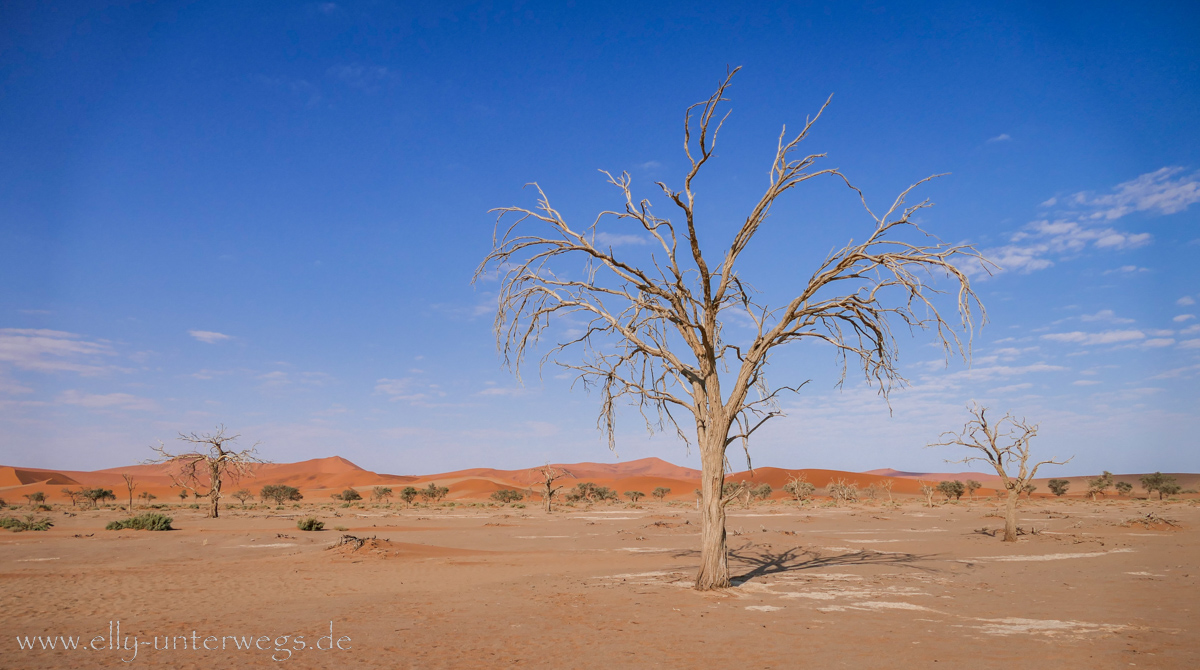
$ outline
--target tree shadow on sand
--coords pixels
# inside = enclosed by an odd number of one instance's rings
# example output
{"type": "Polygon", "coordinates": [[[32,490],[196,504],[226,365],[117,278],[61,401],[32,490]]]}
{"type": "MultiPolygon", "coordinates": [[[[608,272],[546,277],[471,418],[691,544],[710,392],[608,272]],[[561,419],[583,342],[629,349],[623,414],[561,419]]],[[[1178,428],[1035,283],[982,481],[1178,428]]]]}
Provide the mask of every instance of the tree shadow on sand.
{"type": "MultiPolygon", "coordinates": [[[[757,548],[751,545],[738,549],[730,549],[728,553],[731,564],[731,571],[735,571],[739,563],[749,567],[748,571],[731,578],[731,582],[736,586],[760,577],[830,567],[874,566],[879,565],[905,567],[925,572],[939,572],[933,568],[919,563],[935,559],[936,555],[895,552],[884,553],[866,549],[844,554],[824,554],[817,550],[797,547],[779,551],[768,548],[757,548]]],[[[699,555],[698,551],[686,551],[675,555],[680,558],[699,555]]]]}

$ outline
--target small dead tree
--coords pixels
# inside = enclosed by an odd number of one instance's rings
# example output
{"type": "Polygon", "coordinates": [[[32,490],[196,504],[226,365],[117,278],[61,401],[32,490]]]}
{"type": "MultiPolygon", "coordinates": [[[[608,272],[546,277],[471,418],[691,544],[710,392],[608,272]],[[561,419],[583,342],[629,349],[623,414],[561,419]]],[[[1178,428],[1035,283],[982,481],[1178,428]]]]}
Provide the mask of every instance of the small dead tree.
{"type": "Polygon", "coordinates": [[[931,485],[918,480],[918,483],[920,487],[920,491],[925,498],[925,500],[927,507],[934,507],[933,500],[934,496],[937,492],[937,488],[931,485]]]}
{"type": "Polygon", "coordinates": [[[973,500],[974,496],[976,490],[980,489],[982,485],[978,480],[968,479],[965,484],[968,493],[973,500]]]}
{"type": "Polygon", "coordinates": [[[948,432],[941,436],[942,441],[929,446],[962,446],[982,452],[982,456],[969,456],[959,460],[946,462],[965,464],[985,462],[991,465],[1000,477],[1003,486],[1008,492],[1006,505],[1004,542],[1013,542],[1017,541],[1016,510],[1018,497],[1021,492],[1028,490],[1032,493],[1031,482],[1041,465],[1063,465],[1072,460],[1058,461],[1051,459],[1036,462],[1031,465],[1030,441],[1037,435],[1038,427],[1007,414],[993,425],[986,416],[987,408],[974,403],[968,410],[972,416],[960,433],[948,432]]]}
{"type": "Polygon", "coordinates": [[[137,484],[131,475],[122,473],[121,476],[127,488],[129,501],[128,510],[131,515],[134,509],[133,507],[134,491],[137,487],[137,484]]]}
{"type": "Polygon", "coordinates": [[[174,485],[189,490],[197,498],[207,496],[209,500],[207,516],[218,519],[223,480],[228,479],[232,484],[251,473],[256,465],[268,462],[257,456],[257,443],[246,449],[237,450],[232,447],[240,435],[226,436],[226,428],[222,425],[217,427],[214,433],[180,433],[179,440],[192,445],[192,451],[177,454],[169,451],[160,440],[158,447],[150,447],[160,456],[146,463],[167,463],[177,467],[178,471],[168,471],[174,485]],[[207,493],[201,493],[200,487],[207,487],[207,493]]]}
{"type": "Polygon", "coordinates": [[[877,482],[876,486],[887,494],[889,503],[893,501],[892,495],[892,491],[894,484],[894,480],[889,478],[883,479],[877,482]]]}
{"type": "Polygon", "coordinates": [[[789,475],[788,481],[784,485],[783,490],[793,496],[794,500],[798,502],[806,500],[812,496],[816,488],[814,484],[808,482],[804,473],[789,475]]]}
{"type": "Polygon", "coordinates": [[[841,506],[850,502],[858,502],[858,493],[857,482],[849,483],[843,478],[839,478],[830,482],[827,487],[828,493],[833,500],[836,506],[841,506]]]}
{"type": "Polygon", "coordinates": [[[776,398],[809,383],[798,379],[790,385],[769,385],[764,374],[775,348],[802,341],[827,342],[845,374],[852,363],[883,396],[905,382],[897,366],[898,346],[892,328],[933,331],[946,352],[968,353],[952,320],[943,319],[936,278],[946,278],[962,331],[973,332],[972,305],[982,308],[962,267],[965,263],[989,265],[969,246],[943,244],[922,230],[916,217],[929,201],[910,206],[905,200],[924,178],[903,191],[880,215],[870,209],[862,192],[835,168],[815,169],[823,154],[802,155],[799,149],[829,101],[794,134],[780,133],[763,193],[725,244],[706,254],[701,239],[694,183],[712,157],[725,115],[718,114],[737,69],[731,70],[709,98],[688,108],[684,118],[686,171],[680,188],[655,183],[679,212],[675,222],[656,213],[648,200],[635,198],[631,176],[604,173],[620,193],[621,205],[579,228],[569,224],[536,183],[536,207],[500,207],[492,251],[476,270],[475,281],[500,279],[495,327],[498,349],[519,377],[522,363],[559,319],[584,318],[577,335],[567,331],[543,358],[575,372],[583,385],[602,393],[598,425],[614,449],[617,407],[626,401],[637,407],[651,430],[672,429],[687,443],[693,435],[701,452],[701,555],[694,588],[707,590],[729,587],[724,486],[728,447],[740,442],[749,462],[748,439],[768,420],[783,415],[776,398]],[[861,238],[831,253],[800,281],[785,304],[770,307],[741,275],[743,254],[767,221],[778,200],[803,183],[826,176],[846,185],[869,217],[861,238]],[[651,246],[640,258],[616,252],[598,228],[609,220],[628,225],[651,246]],[[725,324],[752,322],[748,336],[725,324]],[[582,353],[581,357],[560,358],[568,349],[582,353]]]}
{"type": "Polygon", "coordinates": [[[530,488],[542,498],[545,512],[552,513],[552,500],[565,485],[556,486],[555,482],[560,479],[575,476],[564,469],[558,468],[548,464],[534,469],[530,473],[536,477],[536,483],[530,488]]]}

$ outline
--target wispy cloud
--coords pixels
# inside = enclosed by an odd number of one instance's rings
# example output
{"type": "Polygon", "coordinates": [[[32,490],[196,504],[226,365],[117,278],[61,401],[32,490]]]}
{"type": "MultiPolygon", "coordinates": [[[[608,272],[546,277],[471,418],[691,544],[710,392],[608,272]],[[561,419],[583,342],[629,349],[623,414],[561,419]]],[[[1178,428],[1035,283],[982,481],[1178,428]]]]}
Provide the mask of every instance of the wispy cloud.
{"type": "Polygon", "coordinates": [[[212,344],[219,342],[234,339],[230,336],[222,333],[212,331],[190,330],[187,332],[195,339],[199,341],[212,344]]]}
{"type": "Polygon", "coordinates": [[[1085,192],[1076,193],[1070,200],[1072,204],[1090,210],[1089,218],[1112,220],[1140,211],[1154,211],[1161,214],[1170,214],[1185,210],[1190,205],[1200,200],[1200,171],[1176,177],[1185,170],[1181,167],[1165,167],[1153,172],[1144,174],[1132,180],[1119,184],[1108,194],[1096,196],[1085,192]]]}
{"type": "Polygon", "coordinates": [[[1002,133],[998,135],[988,139],[987,143],[1007,142],[1012,140],[1012,137],[1006,133],[1002,133]]]}
{"type": "Polygon", "coordinates": [[[1192,297],[1188,296],[1183,296],[1176,301],[1176,305],[1185,306],[1194,305],[1196,301],[1192,297]]]}
{"type": "Polygon", "coordinates": [[[1127,265],[1117,268],[1104,271],[1103,275],[1122,274],[1128,275],[1129,274],[1149,272],[1148,268],[1136,266],[1137,265],[1127,265]]]}
{"type": "Polygon", "coordinates": [[[93,409],[120,409],[146,411],[153,411],[158,409],[158,405],[152,400],[124,393],[92,394],[69,389],[58,396],[57,401],[62,404],[75,405],[93,409]]]}
{"type": "Polygon", "coordinates": [[[1051,267],[1057,257],[1079,254],[1090,246],[1097,249],[1131,249],[1149,244],[1152,238],[1149,233],[1130,234],[1121,232],[1113,228],[1091,228],[1074,221],[1062,220],[1041,220],[1032,222],[1010,237],[1010,245],[984,250],[984,256],[1001,266],[999,272],[1010,271],[1026,273],[1051,267]]]}
{"type": "Polygon", "coordinates": [[[1116,344],[1145,339],[1145,334],[1139,330],[1113,330],[1096,333],[1087,333],[1078,331],[1063,333],[1054,333],[1042,335],[1041,338],[1045,340],[1086,345],[1095,345],[1116,344]]]}
{"type": "Polygon", "coordinates": [[[1192,319],[1196,318],[1194,314],[1182,314],[1175,316],[1172,320],[1177,323],[1182,323],[1192,319]]]}
{"type": "Polygon", "coordinates": [[[662,167],[662,165],[659,161],[651,160],[637,165],[637,167],[643,170],[649,170],[656,169],[662,167]]]}
{"type": "MultiPolygon", "coordinates": [[[[1033,221],[1011,236],[1007,245],[985,250],[984,256],[998,263],[1002,270],[1026,273],[1051,267],[1059,257],[1078,255],[1090,249],[1108,251],[1132,249],[1147,245],[1152,241],[1151,233],[1126,232],[1105,224],[1136,212],[1143,212],[1166,215],[1182,211],[1200,199],[1200,172],[1184,174],[1181,167],[1166,167],[1117,185],[1110,193],[1099,195],[1083,192],[1061,198],[1053,197],[1040,204],[1044,208],[1057,207],[1054,217],[1033,221]]],[[[1132,273],[1146,270],[1131,264],[1110,272],[1132,273]]],[[[982,268],[967,267],[973,273],[984,275],[982,268]]]]}
{"type": "Polygon", "coordinates": [[[0,329],[0,361],[10,363],[21,369],[45,372],[74,372],[86,375],[95,375],[119,369],[113,366],[104,364],[99,357],[111,357],[116,355],[108,343],[97,341],[87,341],[77,334],[61,331],[41,329],[10,329],[0,329]]]}
{"type": "Polygon", "coordinates": [[[1116,316],[1113,310],[1109,309],[1105,309],[1091,315],[1082,315],[1078,318],[1082,321],[1089,322],[1102,321],[1116,323],[1133,323],[1134,319],[1120,318],[1116,316]]]}

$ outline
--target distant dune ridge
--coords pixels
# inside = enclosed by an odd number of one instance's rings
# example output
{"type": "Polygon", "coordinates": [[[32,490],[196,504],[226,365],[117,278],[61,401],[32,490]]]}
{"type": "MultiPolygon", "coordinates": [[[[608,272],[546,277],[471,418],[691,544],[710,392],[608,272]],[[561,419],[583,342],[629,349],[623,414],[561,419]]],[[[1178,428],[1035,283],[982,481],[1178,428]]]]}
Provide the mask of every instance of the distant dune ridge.
{"type": "MultiPolygon", "coordinates": [[[[346,488],[355,488],[367,494],[373,486],[389,486],[396,493],[405,486],[422,487],[432,483],[451,488],[447,500],[483,500],[501,488],[523,490],[538,482],[533,469],[507,470],[479,468],[416,476],[382,474],[366,470],[344,458],[336,456],[291,463],[271,463],[255,466],[253,474],[236,483],[227,481],[224,488],[226,497],[238,488],[246,488],[257,494],[263,485],[283,484],[299,488],[307,499],[323,499],[346,488]]],[[[0,465],[0,498],[18,503],[22,495],[40,490],[53,500],[66,500],[60,490],[65,487],[98,486],[113,489],[119,502],[127,493],[121,474],[131,474],[138,486],[134,496],[147,491],[162,501],[176,500],[180,489],[172,488],[170,463],[128,466],[92,471],[54,470],[0,465]]],[[[616,464],[591,463],[553,464],[571,474],[559,482],[569,488],[581,480],[612,488],[620,494],[634,490],[649,494],[657,487],[671,488],[668,500],[693,500],[701,471],[680,466],[652,457],[616,464]]],[[[788,469],[762,467],[727,475],[727,481],[771,484],[775,500],[789,497],[782,489],[791,477],[802,475],[818,488],[818,492],[839,477],[863,487],[891,480],[893,494],[918,495],[921,482],[976,479],[985,486],[976,495],[991,495],[1000,482],[996,474],[966,472],[954,473],[922,473],[883,469],[859,473],[819,469],[788,469]]],[[[1181,487],[1194,488],[1200,481],[1200,474],[1173,473],[1181,487]]],[[[1071,482],[1071,495],[1085,493],[1087,477],[1063,477],[1071,482]]],[[[1115,476],[1137,485],[1138,474],[1115,476]]],[[[1046,478],[1036,479],[1040,493],[1047,493],[1046,478]]]]}

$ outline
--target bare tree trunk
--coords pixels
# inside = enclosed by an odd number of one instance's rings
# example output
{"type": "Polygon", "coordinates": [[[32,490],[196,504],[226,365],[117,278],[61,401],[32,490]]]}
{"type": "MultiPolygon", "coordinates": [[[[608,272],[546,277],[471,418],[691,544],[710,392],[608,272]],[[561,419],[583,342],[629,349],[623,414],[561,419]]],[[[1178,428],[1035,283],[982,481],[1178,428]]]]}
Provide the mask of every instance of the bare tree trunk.
{"type": "Polygon", "coordinates": [[[545,511],[547,513],[552,513],[552,508],[551,506],[552,502],[552,497],[554,492],[552,488],[548,484],[543,494],[545,511]]]}
{"type": "Polygon", "coordinates": [[[209,518],[218,518],[219,514],[219,506],[221,483],[221,469],[218,463],[214,462],[210,467],[211,484],[209,494],[210,503],[209,518]]]}
{"type": "Polygon", "coordinates": [[[1006,505],[1005,526],[1003,542],[1017,542],[1017,522],[1016,513],[1019,491],[1015,488],[1009,490],[1006,505]]]}
{"type": "MultiPolygon", "coordinates": [[[[724,470],[724,460],[723,449],[714,447],[705,448],[702,456],[701,507],[701,563],[696,579],[695,588],[699,591],[730,587],[727,555],[724,502],[723,498],[724,470]]],[[[727,433],[721,433],[715,438],[724,442],[727,433]]]]}

